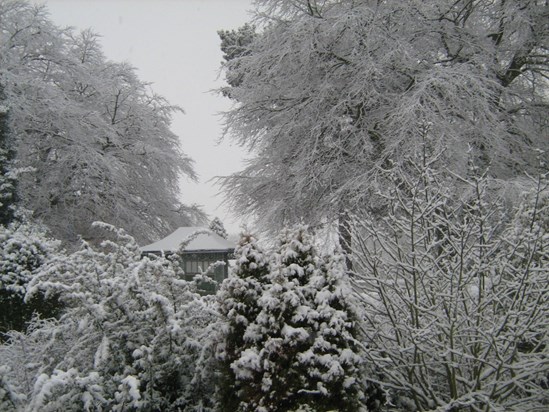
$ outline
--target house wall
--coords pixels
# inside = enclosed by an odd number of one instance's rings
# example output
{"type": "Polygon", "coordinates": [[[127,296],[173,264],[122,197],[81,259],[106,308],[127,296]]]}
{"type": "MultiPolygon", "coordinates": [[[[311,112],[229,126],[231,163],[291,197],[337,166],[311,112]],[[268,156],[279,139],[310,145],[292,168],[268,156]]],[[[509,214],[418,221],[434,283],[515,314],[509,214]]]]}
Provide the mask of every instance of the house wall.
{"type": "MultiPolygon", "coordinates": [[[[197,274],[203,273],[209,276],[219,284],[228,276],[229,264],[228,260],[231,255],[228,250],[223,252],[186,252],[181,255],[181,267],[185,273],[184,278],[189,281],[192,281],[197,274]],[[224,265],[212,266],[217,262],[224,262],[224,265]]],[[[200,286],[201,292],[206,294],[215,293],[217,289],[216,285],[212,283],[204,282],[200,286]]],[[[143,255],[151,255],[160,256],[161,252],[147,252],[143,255]]]]}
{"type": "MultiPolygon", "coordinates": [[[[185,280],[192,280],[196,274],[205,273],[219,284],[228,276],[228,253],[185,253],[182,257],[182,267],[185,273],[185,280]],[[224,262],[224,265],[213,266],[217,262],[224,262]]],[[[215,293],[217,287],[213,284],[205,282],[199,287],[207,293],[215,293]]]]}

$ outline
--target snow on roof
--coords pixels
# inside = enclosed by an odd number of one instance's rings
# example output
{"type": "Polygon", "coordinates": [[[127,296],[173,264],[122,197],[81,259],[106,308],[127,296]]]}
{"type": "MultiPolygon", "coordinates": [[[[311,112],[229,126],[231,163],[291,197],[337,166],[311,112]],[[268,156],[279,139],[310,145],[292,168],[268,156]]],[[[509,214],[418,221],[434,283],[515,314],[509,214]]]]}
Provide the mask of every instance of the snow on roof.
{"type": "Polygon", "coordinates": [[[146,246],[141,247],[141,252],[175,252],[179,247],[182,242],[188,239],[188,237],[199,231],[206,231],[209,233],[202,233],[195,237],[187,246],[185,250],[188,251],[227,251],[232,252],[236,248],[234,244],[216,234],[201,227],[180,227],[171,234],[160,240],[146,246]]]}

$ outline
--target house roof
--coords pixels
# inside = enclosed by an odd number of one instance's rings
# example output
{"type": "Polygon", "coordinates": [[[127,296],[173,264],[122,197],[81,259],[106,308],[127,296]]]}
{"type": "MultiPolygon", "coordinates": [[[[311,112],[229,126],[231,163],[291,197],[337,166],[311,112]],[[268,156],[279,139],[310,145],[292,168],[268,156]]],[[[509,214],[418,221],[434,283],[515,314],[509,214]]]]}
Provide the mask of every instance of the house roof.
{"type": "Polygon", "coordinates": [[[160,240],[146,246],[141,247],[141,252],[173,252],[177,251],[181,243],[197,232],[208,232],[198,234],[193,240],[192,239],[184,250],[188,252],[200,251],[217,252],[233,252],[235,245],[218,235],[202,227],[180,227],[171,234],[160,240]]]}

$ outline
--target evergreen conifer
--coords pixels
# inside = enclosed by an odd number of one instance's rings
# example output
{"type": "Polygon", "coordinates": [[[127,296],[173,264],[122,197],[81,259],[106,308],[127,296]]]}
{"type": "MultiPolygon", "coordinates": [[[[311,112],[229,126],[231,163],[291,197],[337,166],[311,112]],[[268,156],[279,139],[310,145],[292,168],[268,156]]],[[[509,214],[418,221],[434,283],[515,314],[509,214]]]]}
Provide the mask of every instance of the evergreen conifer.
{"type": "Polygon", "coordinates": [[[239,411],[292,411],[310,407],[316,411],[355,411],[360,410],[362,394],[358,377],[360,360],[355,343],[355,327],[351,305],[347,300],[348,291],[344,284],[344,262],[339,254],[321,259],[314,245],[314,240],[305,226],[300,226],[295,231],[287,230],[282,234],[265,290],[258,302],[261,309],[254,323],[248,326],[243,338],[249,344],[232,367],[241,386],[239,411]]]}
{"type": "Polygon", "coordinates": [[[230,365],[240,357],[247,344],[244,338],[245,331],[249,324],[254,322],[259,312],[258,301],[262,294],[267,275],[269,271],[269,264],[266,256],[254,236],[248,233],[243,233],[235,251],[236,264],[230,275],[222,284],[218,293],[220,310],[227,323],[227,328],[224,334],[225,347],[221,356],[222,374],[223,378],[220,385],[220,409],[224,411],[234,411],[239,404],[238,392],[242,389],[230,365]]]}

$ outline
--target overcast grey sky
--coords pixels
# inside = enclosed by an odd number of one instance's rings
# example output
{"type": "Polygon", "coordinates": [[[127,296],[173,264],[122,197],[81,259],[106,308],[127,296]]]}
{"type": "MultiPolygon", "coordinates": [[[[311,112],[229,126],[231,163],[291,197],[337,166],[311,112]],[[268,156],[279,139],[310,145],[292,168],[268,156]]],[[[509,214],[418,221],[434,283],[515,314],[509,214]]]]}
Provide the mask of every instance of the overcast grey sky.
{"type": "Polygon", "coordinates": [[[225,208],[220,205],[223,199],[218,193],[219,189],[210,179],[219,175],[227,175],[242,168],[243,151],[228,142],[217,144],[222,132],[221,118],[218,114],[231,106],[230,100],[209,92],[223,84],[219,74],[219,69],[222,58],[217,30],[237,28],[250,19],[248,11],[252,9],[251,0],[48,0],[34,2],[46,4],[53,22],[60,26],[72,26],[78,29],[91,28],[102,36],[102,44],[105,55],[112,60],[129,62],[138,69],[140,80],[151,82],[153,90],[184,109],[185,113],[174,116],[172,129],[181,139],[183,150],[195,160],[195,169],[201,179],[197,185],[187,181],[182,182],[182,200],[186,203],[199,203],[211,217],[220,216],[229,232],[237,232],[241,222],[232,219],[225,208]]]}

